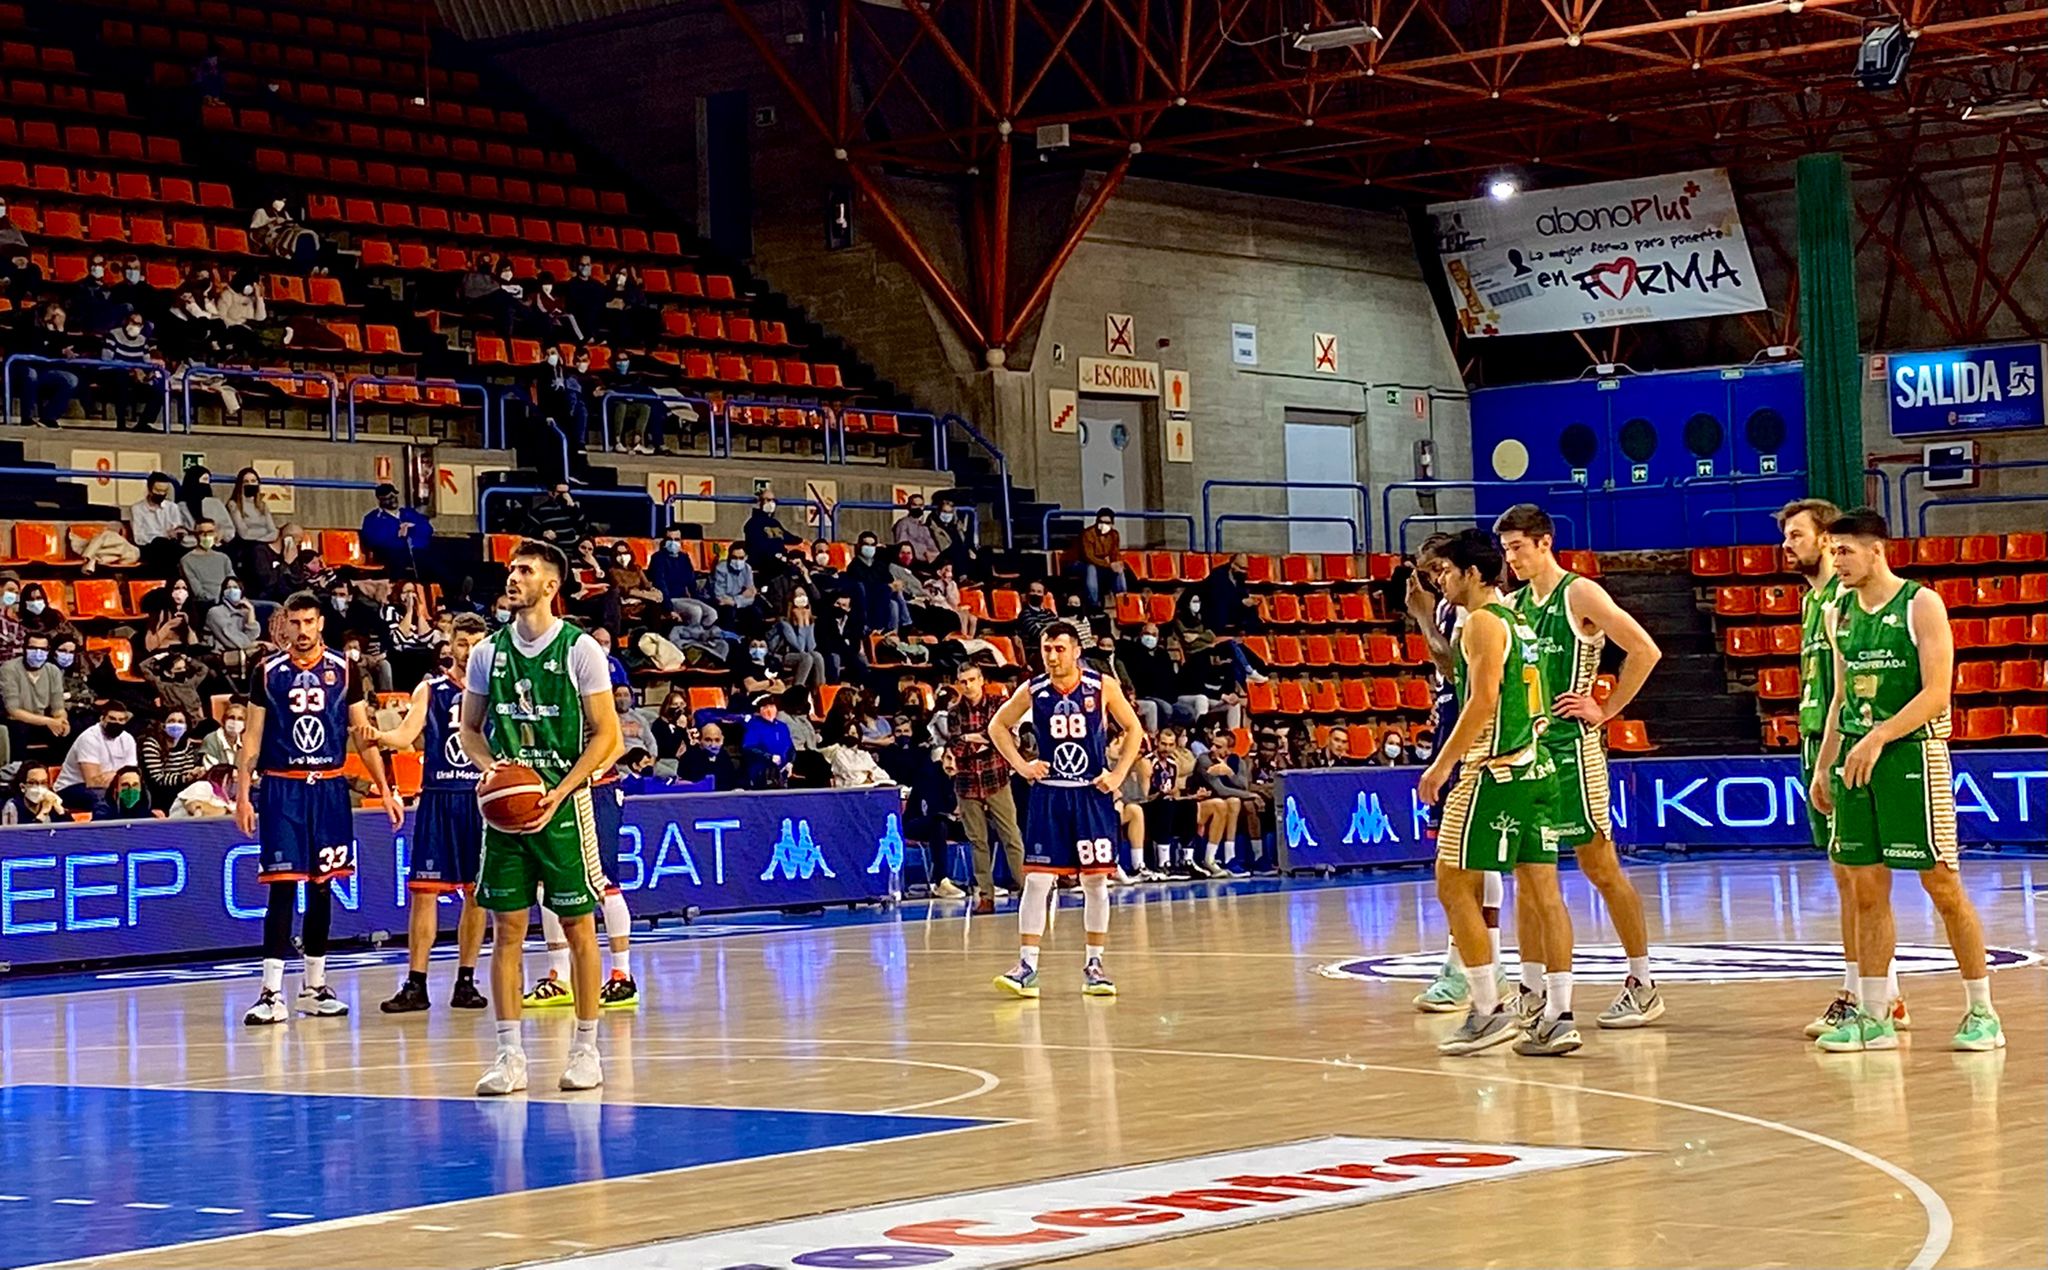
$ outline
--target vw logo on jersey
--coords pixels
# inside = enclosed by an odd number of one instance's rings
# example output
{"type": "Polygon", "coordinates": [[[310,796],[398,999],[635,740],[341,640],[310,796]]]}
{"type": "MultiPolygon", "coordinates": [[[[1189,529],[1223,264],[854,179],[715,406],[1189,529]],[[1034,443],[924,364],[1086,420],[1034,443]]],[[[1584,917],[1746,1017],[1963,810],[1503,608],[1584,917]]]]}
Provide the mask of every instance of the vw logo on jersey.
{"type": "Polygon", "coordinates": [[[321,751],[325,747],[326,737],[324,723],[317,715],[301,715],[294,718],[291,729],[292,743],[301,754],[310,754],[321,751]]]}
{"type": "Polygon", "coordinates": [[[457,735],[451,732],[444,742],[444,760],[450,767],[469,768],[472,764],[457,735]]]}
{"type": "MultiPolygon", "coordinates": [[[[1839,979],[1842,972],[1841,944],[1746,941],[1651,946],[1651,971],[1657,982],[1694,983],[1768,980],[1839,979]]],[[[1327,978],[1429,981],[1437,976],[1445,955],[1439,950],[1369,957],[1319,966],[1317,972],[1327,978]]],[[[1621,983],[1627,978],[1627,953],[1618,945],[1575,946],[1572,971],[1580,981],[1621,983]]],[[[1947,946],[1900,943],[1895,952],[1895,966],[1900,975],[1953,972],[1958,966],[1947,946]]],[[[2007,969],[2039,963],[2042,956],[2022,949],[1987,947],[1988,965],[1993,969],[2007,969]]],[[[1516,951],[1503,948],[1503,970],[1511,975],[1520,969],[1516,951]]]]}
{"type": "Polygon", "coordinates": [[[1054,745],[1050,762],[1052,774],[1057,778],[1065,780],[1076,780],[1086,777],[1089,761],[1088,754],[1085,747],[1079,743],[1071,741],[1062,741],[1054,745]]]}

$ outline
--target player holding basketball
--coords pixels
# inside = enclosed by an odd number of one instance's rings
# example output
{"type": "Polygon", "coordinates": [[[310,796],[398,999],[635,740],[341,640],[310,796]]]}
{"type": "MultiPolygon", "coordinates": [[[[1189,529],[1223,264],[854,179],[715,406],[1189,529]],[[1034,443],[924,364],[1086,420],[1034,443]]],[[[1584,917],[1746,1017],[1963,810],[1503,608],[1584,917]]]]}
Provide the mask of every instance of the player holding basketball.
{"type": "Polygon", "coordinates": [[[1892,869],[1914,870],[1942,920],[1963,979],[1969,1005],[1952,1042],[1958,1050],[1989,1051],[2005,1046],[2001,1022],[1992,1007],[1983,934],[1976,911],[1960,883],[1952,772],[1947,744],[1955,652],[1945,604],[1933,590],[1894,574],[1886,557],[1887,526],[1881,514],[1865,507],[1844,514],[1827,527],[1841,589],[1826,627],[1834,655],[1834,692],[1808,796],[1815,809],[1832,816],[1831,860],[1847,872],[1856,904],[1855,931],[1862,992],[1855,1015],[1816,1040],[1826,1052],[1897,1049],[1896,1025],[1885,1005],[1896,936],[1891,901],[1892,869]]]}
{"type": "MultiPolygon", "coordinates": [[[[1826,527],[1840,517],[1840,510],[1826,500],[1809,498],[1789,502],[1776,514],[1786,556],[1808,584],[1801,605],[1800,695],[1798,718],[1802,782],[1810,788],[1834,690],[1834,659],[1826,628],[1829,612],[1838,602],[1839,584],[1826,527]]],[[[1839,895],[1845,966],[1842,988],[1823,1013],[1805,1027],[1806,1036],[1817,1039],[1848,1021],[1856,1012],[1860,988],[1855,904],[1848,869],[1831,859],[1831,870],[1839,895]]],[[[1826,851],[1831,841],[1831,817],[1809,803],[1809,823],[1815,846],[1826,851]]],[[[1888,978],[1887,999],[1895,1028],[1910,1026],[1894,969],[1888,978]]]]}
{"type": "MultiPolygon", "coordinates": [[[[1439,745],[1443,746],[1459,718],[1459,702],[1454,679],[1459,642],[1466,617],[1464,610],[1439,594],[1433,580],[1444,547],[1452,535],[1435,533],[1421,543],[1406,587],[1405,608],[1424,638],[1433,665],[1435,688],[1430,727],[1439,745]]],[[[1444,961],[1435,979],[1411,1001],[1422,1012],[1447,1013],[1466,1005],[1470,994],[1467,968],[1453,932],[1444,961]]],[[[1504,881],[1498,870],[1482,872],[1482,917],[1488,931],[1489,953],[1487,972],[1498,977],[1501,945],[1500,913],[1504,897],[1504,881]]],[[[1431,808],[1429,833],[1439,833],[1445,807],[1439,799],[1431,808]]]]}
{"type": "Polygon", "coordinates": [[[429,1010],[427,975],[430,955],[437,936],[439,898],[451,894],[461,897],[463,907],[457,928],[458,970],[449,1005],[466,1009],[483,1009],[489,1004],[473,981],[485,928],[484,911],[473,901],[484,828],[475,795],[482,773],[463,748],[458,735],[468,658],[490,629],[480,615],[456,614],[442,673],[415,686],[404,722],[397,728],[372,734],[379,746],[395,750],[409,748],[424,735],[424,775],[417,803],[408,864],[408,976],[398,992],[379,1006],[387,1014],[429,1010]]]}
{"type": "Polygon", "coordinates": [[[561,919],[570,952],[577,1016],[568,1061],[558,1083],[563,1090],[595,1089],[603,1080],[596,1044],[600,963],[593,914],[604,886],[590,781],[619,758],[622,746],[605,653],[592,638],[557,617],[554,606],[568,568],[561,551],[547,544],[529,541],[515,549],[508,563],[505,593],[514,621],[477,645],[468,662],[459,737],[472,762],[487,770],[508,762],[532,767],[548,784],[530,825],[515,833],[486,826],[476,894],[478,904],[496,914],[492,969],[499,1050],[496,1060],[475,1086],[479,1095],[505,1095],[527,1088],[527,1065],[520,1033],[523,944],[535,895],[561,919]]]}
{"type": "Polygon", "coordinates": [[[288,649],[265,660],[256,681],[237,762],[235,824],[245,834],[260,832],[259,880],[268,887],[261,992],[243,1021],[250,1026],[285,1023],[290,1015],[281,997],[285,964],[292,951],[292,926],[300,882],[305,884],[304,979],[297,1006],[302,1014],[344,1016],[349,1009],[326,984],[325,959],[332,920],[332,880],[354,874],[355,850],[349,789],[341,771],[353,739],[395,830],[404,824],[404,807],[387,776],[380,751],[366,739],[370,731],[363,683],[347,659],[323,646],[324,608],[317,596],[300,591],[283,605],[288,649]],[[260,768],[263,778],[252,799],[252,773],[260,768]]]}
{"type": "MultiPolygon", "coordinates": [[[[1545,682],[1556,695],[1541,743],[1558,770],[1550,828],[1559,848],[1574,848],[1580,870],[1600,891],[1628,959],[1629,974],[1620,994],[1596,1020],[1602,1028],[1638,1028],[1661,1017],[1666,1008],[1651,974],[1648,935],[1641,899],[1620,864],[1612,836],[1604,727],[1633,701],[1662,655],[1655,641],[1598,583],[1563,568],[1554,553],[1554,525],[1549,515],[1533,504],[1520,504],[1500,515],[1494,526],[1509,568],[1528,584],[1515,593],[1511,604],[1537,635],[1545,682]],[[1602,649],[1610,639],[1625,652],[1615,687],[1604,706],[1592,696],[1602,649]]],[[[1526,1020],[1535,1018],[1541,1005],[1548,949],[1529,940],[1527,914],[1518,902],[1518,945],[1521,952],[1522,990],[1516,1007],[1526,1020]]]]}
{"type": "Polygon", "coordinates": [[[1487,534],[1474,528],[1448,539],[1429,560],[1434,580],[1447,599],[1468,614],[1456,650],[1454,678],[1462,708],[1452,733],[1420,780],[1423,801],[1445,800],[1435,868],[1439,898],[1468,964],[1485,965],[1491,949],[1482,913],[1484,875],[1512,872],[1518,880],[1518,939],[1536,942],[1548,954],[1543,1014],[1524,1031],[1517,1009],[1500,1000],[1498,980],[1489,973],[1471,978],[1471,1007],[1463,1024],[1438,1047],[1443,1054],[1467,1055],[1513,1040],[1517,1054],[1561,1057],[1582,1045],[1570,1007],[1572,931],[1557,879],[1557,841],[1547,830],[1556,783],[1550,756],[1540,741],[1548,726],[1548,696],[1537,635],[1497,591],[1501,553],[1487,534]]]}
{"type": "Polygon", "coordinates": [[[1083,667],[1077,627],[1064,619],[1048,625],[1040,637],[1045,673],[1027,680],[993,716],[988,736],[1010,766],[1031,782],[1024,878],[1019,908],[1020,963],[994,980],[996,987],[1020,997],[1037,998],[1040,947],[1057,876],[1078,874],[1083,897],[1086,952],[1082,990],[1085,995],[1114,996],[1117,990],[1102,966],[1110,914],[1109,877],[1117,868],[1118,819],[1113,800],[1137,760],[1143,734],[1136,714],[1117,681],[1083,667]],[[1014,733],[1028,713],[1034,727],[1038,758],[1025,760],[1014,733]],[[1119,730],[1112,757],[1107,733],[1112,724],[1119,730]]]}

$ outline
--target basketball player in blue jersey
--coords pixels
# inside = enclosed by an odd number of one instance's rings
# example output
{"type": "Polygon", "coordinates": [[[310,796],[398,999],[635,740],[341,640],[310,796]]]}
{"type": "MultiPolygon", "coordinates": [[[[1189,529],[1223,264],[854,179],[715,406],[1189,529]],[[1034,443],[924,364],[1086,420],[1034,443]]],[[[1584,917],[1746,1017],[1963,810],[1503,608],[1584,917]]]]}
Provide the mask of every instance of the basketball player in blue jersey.
{"type": "MultiPolygon", "coordinates": [[[[1424,638],[1435,673],[1431,731],[1441,745],[1457,724],[1459,709],[1453,673],[1457,644],[1463,630],[1465,611],[1440,596],[1430,580],[1435,568],[1442,563],[1441,550],[1452,538],[1447,534],[1433,534],[1420,545],[1406,588],[1405,608],[1424,638]]],[[[1446,958],[1435,979],[1411,1001],[1420,1011],[1435,1013],[1453,1012],[1466,1007],[1470,992],[1468,973],[1453,935],[1449,940],[1446,958]]],[[[1489,933],[1492,961],[1488,971],[1498,976],[1501,950],[1500,914],[1505,892],[1501,874],[1486,871],[1482,876],[1482,916],[1489,933]]],[[[1434,837],[1442,821],[1442,798],[1431,809],[1429,834],[1434,837]]]]}
{"type": "Polygon", "coordinates": [[[404,722],[397,729],[377,732],[374,738],[381,748],[408,749],[424,735],[422,786],[416,805],[408,862],[408,976],[399,992],[379,1007],[385,1014],[428,1010],[427,969],[437,935],[439,901],[443,895],[459,895],[464,906],[457,927],[458,968],[450,1006],[480,1010],[489,1004],[473,981],[486,924],[484,911],[472,901],[484,831],[475,791],[482,774],[463,749],[457,737],[464,686],[462,675],[474,646],[489,634],[489,627],[478,614],[459,614],[453,619],[450,640],[440,674],[415,686],[404,722]]]}
{"type": "Polygon", "coordinates": [[[404,809],[371,736],[363,682],[348,660],[323,645],[324,607],[315,595],[300,591],[284,603],[287,650],[265,660],[257,677],[237,764],[236,826],[245,834],[260,832],[259,880],[268,886],[261,994],[243,1020],[250,1026],[285,1023],[290,1014],[281,996],[285,964],[292,951],[292,926],[299,884],[305,883],[304,976],[299,1011],[323,1017],[348,1014],[348,1006],[327,987],[324,963],[332,919],[331,881],[354,874],[355,852],[349,790],[341,769],[353,739],[395,831],[404,825],[404,809]],[[260,770],[263,779],[252,795],[253,774],[260,770]]]}
{"type": "Polygon", "coordinates": [[[1028,808],[1025,871],[1019,909],[1020,963],[993,981],[999,989],[1021,997],[1037,998],[1039,952],[1058,875],[1077,875],[1084,898],[1085,960],[1082,992],[1087,995],[1114,996],[1117,990],[1102,966],[1110,914],[1109,879],[1117,868],[1118,817],[1113,800],[1137,760],[1143,736],[1141,724],[1117,680],[1083,667],[1077,627],[1064,619],[1047,625],[1040,638],[1045,673],[1027,680],[994,715],[988,736],[1004,759],[1032,784],[1028,808]],[[1014,733],[1028,713],[1034,728],[1038,758],[1025,760],[1014,733]],[[1112,723],[1119,732],[1112,757],[1107,733],[1112,723]]]}

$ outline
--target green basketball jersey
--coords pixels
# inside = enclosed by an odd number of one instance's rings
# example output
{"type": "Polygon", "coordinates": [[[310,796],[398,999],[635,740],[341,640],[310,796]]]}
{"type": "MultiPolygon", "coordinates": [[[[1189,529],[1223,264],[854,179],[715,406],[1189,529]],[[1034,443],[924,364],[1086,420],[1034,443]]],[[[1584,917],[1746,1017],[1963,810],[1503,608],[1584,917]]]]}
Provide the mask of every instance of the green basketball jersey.
{"type": "Polygon", "coordinates": [[[1801,695],[1798,711],[1798,727],[1802,736],[1819,736],[1825,732],[1827,710],[1831,702],[1834,688],[1833,651],[1826,631],[1827,611],[1837,600],[1840,590],[1838,577],[1831,576],[1817,588],[1809,588],[1802,600],[1800,669],[1801,695]]]}
{"type": "MultiPolygon", "coordinates": [[[[1532,630],[1539,657],[1542,681],[1552,694],[1592,692],[1605,636],[1582,639],[1569,612],[1567,594],[1580,575],[1566,571],[1553,591],[1539,603],[1533,585],[1524,585],[1514,596],[1514,608],[1528,628],[1532,630]]],[[[1543,744],[1549,750],[1573,749],[1589,726],[1580,720],[1558,717],[1548,709],[1550,699],[1546,699],[1547,728],[1543,733],[1543,744]]]]}
{"type": "MultiPolygon", "coordinates": [[[[1461,761],[1475,763],[1490,759],[1513,758],[1529,750],[1545,729],[1548,702],[1537,637],[1527,623],[1504,602],[1494,602],[1483,607],[1507,626],[1508,637],[1497,701],[1493,714],[1461,761]]],[[[1461,639],[1454,647],[1454,686],[1461,705],[1470,699],[1469,669],[1461,639]]]]}
{"type": "MultiPolygon", "coordinates": [[[[1843,733],[1858,738],[1898,713],[1922,689],[1918,654],[1911,628],[1910,606],[1921,585],[1906,580],[1895,595],[1876,612],[1866,612],[1855,591],[1842,587],[1834,608],[1834,645],[1843,662],[1844,702],[1840,723],[1843,733]]],[[[1950,721],[1946,712],[1900,739],[1948,738],[1950,721]]]]}
{"type": "Polygon", "coordinates": [[[551,640],[531,658],[519,652],[510,626],[490,636],[492,654],[487,721],[492,752],[500,758],[530,766],[552,783],[560,780],[574,766],[584,747],[586,734],[582,703],[569,669],[570,651],[581,632],[568,622],[560,622],[551,640]]]}

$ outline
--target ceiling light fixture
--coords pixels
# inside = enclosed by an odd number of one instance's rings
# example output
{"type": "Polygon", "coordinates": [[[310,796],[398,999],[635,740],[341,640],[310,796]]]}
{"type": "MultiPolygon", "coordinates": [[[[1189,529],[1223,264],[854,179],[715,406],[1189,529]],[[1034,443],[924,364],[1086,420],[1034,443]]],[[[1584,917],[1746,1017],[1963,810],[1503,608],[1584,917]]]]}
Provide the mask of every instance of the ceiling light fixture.
{"type": "Polygon", "coordinates": [[[1370,23],[1360,21],[1319,28],[1306,29],[1296,34],[1292,46],[1298,51],[1312,53],[1360,46],[1379,42],[1382,38],[1381,30],[1370,23]]]}
{"type": "Polygon", "coordinates": [[[1497,201],[1504,201],[1513,197],[1518,193],[1518,185],[1511,179],[1503,177],[1494,179],[1488,186],[1488,195],[1497,201]]]}

